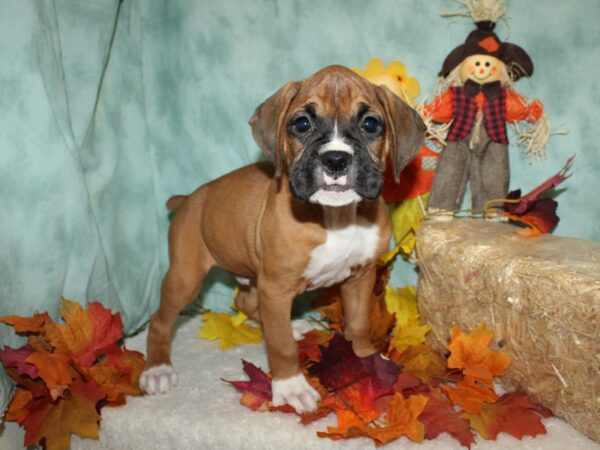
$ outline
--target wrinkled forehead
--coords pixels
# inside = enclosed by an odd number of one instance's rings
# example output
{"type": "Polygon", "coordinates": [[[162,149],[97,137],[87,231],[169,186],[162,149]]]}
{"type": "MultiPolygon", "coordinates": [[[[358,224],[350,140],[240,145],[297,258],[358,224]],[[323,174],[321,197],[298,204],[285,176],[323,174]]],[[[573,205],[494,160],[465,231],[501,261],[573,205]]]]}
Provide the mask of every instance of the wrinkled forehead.
{"type": "Polygon", "coordinates": [[[303,81],[298,94],[291,108],[292,112],[310,104],[317,115],[332,118],[348,118],[365,109],[365,104],[370,110],[378,111],[381,107],[375,92],[375,86],[349,70],[343,72],[319,73],[303,81]]]}

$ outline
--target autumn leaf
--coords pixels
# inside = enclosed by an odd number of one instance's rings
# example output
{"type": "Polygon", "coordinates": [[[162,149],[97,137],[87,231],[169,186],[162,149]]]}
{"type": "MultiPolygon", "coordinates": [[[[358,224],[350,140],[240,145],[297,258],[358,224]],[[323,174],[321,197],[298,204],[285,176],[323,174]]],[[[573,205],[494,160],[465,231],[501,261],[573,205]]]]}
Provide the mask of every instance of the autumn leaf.
{"type": "Polygon", "coordinates": [[[416,442],[420,442],[424,440],[425,434],[424,424],[417,419],[423,412],[428,401],[427,397],[420,395],[414,395],[405,400],[402,394],[396,393],[390,405],[389,410],[385,417],[386,425],[381,427],[368,428],[367,431],[368,436],[374,439],[378,445],[383,445],[401,436],[406,436],[410,439],[416,442]]]}
{"type": "MultiPolygon", "coordinates": [[[[367,424],[379,418],[380,412],[376,405],[377,400],[383,396],[393,393],[393,386],[398,376],[400,369],[392,362],[383,358],[378,353],[364,358],[356,356],[352,348],[352,344],[337,332],[330,342],[328,347],[322,350],[323,355],[322,360],[309,368],[309,374],[317,376],[322,386],[328,390],[329,395],[324,398],[323,403],[335,411],[337,415],[343,419],[342,423],[338,422],[338,427],[334,427],[329,433],[336,436],[346,435],[349,431],[343,421],[351,417],[356,417],[361,424],[367,424]],[[352,414],[345,413],[346,409],[352,414]]],[[[353,436],[355,431],[350,431],[353,436]]]]}
{"type": "Polygon", "coordinates": [[[555,228],[559,221],[556,211],[558,204],[555,200],[548,198],[541,198],[542,195],[552,188],[556,187],[569,177],[567,173],[573,162],[574,156],[571,156],[561,170],[556,174],[528,193],[522,196],[520,190],[511,191],[507,197],[507,201],[503,204],[504,214],[511,220],[524,224],[527,228],[517,231],[517,233],[527,237],[534,237],[551,231],[555,228]]]}
{"type": "Polygon", "coordinates": [[[6,411],[5,419],[8,421],[15,421],[21,424],[25,419],[29,413],[29,412],[26,408],[30,401],[33,400],[33,394],[29,391],[21,388],[17,388],[10,402],[6,411]]]}
{"type": "Polygon", "coordinates": [[[510,357],[503,352],[491,351],[488,348],[493,336],[486,326],[482,325],[474,329],[468,334],[463,334],[458,328],[451,328],[451,341],[448,347],[450,354],[448,361],[448,367],[462,370],[464,375],[489,387],[493,387],[493,377],[502,375],[511,362],[510,357]]]}
{"type": "Polygon", "coordinates": [[[327,432],[317,432],[318,437],[325,437],[334,440],[347,439],[356,437],[367,436],[367,431],[368,425],[353,411],[344,407],[333,404],[331,408],[335,411],[337,418],[337,426],[327,426],[327,432]]]}
{"type": "Polygon", "coordinates": [[[426,382],[433,377],[441,377],[446,371],[446,362],[442,357],[439,352],[435,350],[428,344],[420,344],[408,347],[405,351],[391,353],[390,358],[396,363],[402,365],[403,372],[411,374],[426,382]]]}
{"type": "Polygon", "coordinates": [[[115,345],[122,336],[122,323],[119,313],[113,314],[97,302],[90,303],[85,311],[79,303],[63,299],[60,312],[65,324],[52,323],[44,326],[44,332],[49,342],[54,346],[68,352],[80,364],[84,366],[91,366],[97,358],[105,352],[110,347],[115,345]]]}
{"type": "Polygon", "coordinates": [[[444,386],[444,391],[449,397],[453,404],[460,406],[464,412],[471,414],[479,414],[484,403],[493,403],[498,399],[498,395],[490,387],[479,384],[469,377],[465,377],[465,380],[457,384],[456,387],[450,386],[444,386]]]}
{"type": "Polygon", "coordinates": [[[103,391],[97,387],[95,383],[91,381],[84,383],[79,377],[72,384],[69,390],[70,395],[64,398],[59,398],[56,403],[41,405],[32,412],[23,422],[26,429],[25,440],[25,445],[34,445],[44,440],[46,450],[61,450],[69,448],[71,433],[84,437],[97,439],[98,433],[100,416],[97,411],[96,405],[105,395],[103,391]]]}
{"type": "Polygon", "coordinates": [[[62,393],[72,382],[73,377],[77,375],[73,368],[70,365],[68,357],[62,353],[57,351],[51,353],[35,351],[27,357],[26,362],[36,366],[39,376],[43,379],[47,386],[53,399],[59,397],[62,393]]]}
{"type": "Polygon", "coordinates": [[[542,417],[551,417],[552,413],[547,409],[540,406],[531,401],[525,392],[515,392],[502,395],[495,403],[491,404],[486,403],[482,405],[481,412],[477,415],[464,413],[462,416],[470,421],[470,425],[485,439],[494,440],[501,431],[510,434],[520,440],[525,436],[533,436],[546,433],[546,429],[542,422],[542,417]]]}
{"type": "Polygon", "coordinates": [[[28,344],[18,349],[6,347],[0,351],[0,361],[5,367],[7,373],[18,385],[5,416],[7,420],[16,421],[25,428],[25,445],[42,445],[48,449],[61,449],[68,448],[71,433],[76,433],[83,437],[97,437],[99,416],[97,410],[99,401],[106,399],[106,403],[113,405],[125,403],[125,395],[139,395],[138,379],[144,366],[143,354],[128,350],[118,344],[122,337],[121,320],[118,313],[114,314],[97,302],[90,303],[85,311],[79,304],[63,300],[61,314],[65,321],[63,325],[54,323],[46,313],[27,318],[12,316],[1,318],[20,332],[27,334],[28,344]]]}
{"type": "Polygon", "coordinates": [[[385,390],[391,387],[399,374],[400,369],[392,362],[385,359],[379,354],[374,354],[368,357],[362,358],[355,355],[350,341],[346,340],[341,334],[336,333],[328,347],[322,350],[323,355],[322,360],[311,367],[309,373],[317,376],[323,386],[333,391],[348,387],[355,383],[371,377],[375,378],[377,386],[385,390]]]}
{"type": "Polygon", "coordinates": [[[39,374],[36,366],[28,362],[27,359],[33,352],[32,346],[27,345],[18,349],[14,349],[10,347],[6,346],[0,351],[0,362],[6,367],[14,367],[21,373],[27,375],[33,379],[37,378],[39,374]]]}
{"type": "Polygon", "coordinates": [[[390,345],[390,349],[402,352],[411,346],[419,345],[424,342],[426,334],[430,331],[429,325],[422,325],[420,322],[416,296],[414,287],[410,286],[394,290],[387,284],[386,289],[385,299],[388,311],[395,315],[396,322],[391,334],[390,345]]]}
{"type": "Polygon", "coordinates": [[[323,290],[313,305],[315,311],[319,312],[322,318],[329,323],[329,327],[334,330],[343,330],[343,310],[340,291],[338,287],[331,287],[323,290]]]}
{"type": "Polygon", "coordinates": [[[237,390],[243,393],[240,403],[254,411],[268,411],[272,397],[271,379],[266,373],[252,363],[242,360],[243,364],[243,369],[249,378],[249,381],[235,381],[221,380],[232,385],[237,390]]]}
{"type": "Polygon", "coordinates": [[[557,186],[570,177],[568,170],[570,169],[575,156],[571,156],[559,172],[554,175],[535,188],[527,194],[518,198],[520,202],[516,203],[506,203],[503,208],[510,214],[520,215],[523,214],[532,208],[532,205],[539,200],[542,195],[550,189],[557,186]]]}
{"type": "Polygon", "coordinates": [[[321,346],[326,346],[334,334],[330,331],[324,330],[312,329],[305,333],[302,340],[298,341],[299,359],[302,364],[309,364],[320,361],[322,356],[321,351],[321,346]]]}
{"type": "Polygon", "coordinates": [[[85,369],[87,375],[97,383],[106,393],[106,401],[108,405],[113,406],[122,405],[126,403],[125,395],[141,395],[139,384],[139,378],[144,368],[145,364],[143,356],[140,352],[117,348],[116,350],[107,354],[102,361],[91,367],[85,369]]]}
{"type": "Polygon", "coordinates": [[[420,226],[424,218],[424,205],[426,205],[429,197],[428,193],[404,201],[393,207],[391,213],[392,227],[397,249],[405,255],[409,255],[413,252],[416,242],[416,231],[420,226]]]}
{"type": "Polygon", "coordinates": [[[237,316],[232,316],[226,313],[221,313],[207,312],[202,315],[204,322],[203,326],[199,333],[198,337],[209,340],[220,340],[220,349],[225,350],[237,345],[258,343],[262,342],[262,329],[251,326],[243,321],[238,320],[237,316]]]}
{"type": "Polygon", "coordinates": [[[456,411],[448,399],[439,388],[430,387],[429,392],[423,394],[429,400],[422,413],[419,417],[425,428],[425,437],[429,440],[434,439],[440,434],[445,432],[452,436],[464,446],[468,447],[475,442],[473,434],[470,430],[469,421],[461,417],[456,411]]]}
{"type": "Polygon", "coordinates": [[[380,295],[372,294],[370,305],[370,340],[374,347],[379,351],[385,351],[387,346],[388,336],[395,323],[395,318],[393,314],[388,311],[383,291],[380,295]]]}
{"type": "Polygon", "coordinates": [[[35,313],[32,317],[6,316],[0,317],[0,322],[4,323],[13,327],[15,332],[19,334],[28,333],[39,333],[42,328],[47,324],[53,322],[47,312],[42,313],[35,313]]]}

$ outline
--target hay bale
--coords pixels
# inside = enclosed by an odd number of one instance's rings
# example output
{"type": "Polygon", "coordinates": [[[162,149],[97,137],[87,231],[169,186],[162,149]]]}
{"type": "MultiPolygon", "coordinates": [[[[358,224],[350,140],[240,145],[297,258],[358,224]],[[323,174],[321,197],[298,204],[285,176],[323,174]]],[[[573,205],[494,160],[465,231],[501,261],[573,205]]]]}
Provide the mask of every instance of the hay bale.
{"type": "Polygon", "coordinates": [[[417,254],[420,272],[418,290],[418,298],[422,317],[430,323],[439,345],[447,345],[449,329],[455,325],[466,331],[484,322],[495,331],[495,344],[511,356],[513,362],[503,382],[510,389],[524,389],[535,399],[591,438],[600,442],[600,321],[600,243],[571,238],[548,236],[525,238],[516,235],[514,226],[477,220],[455,220],[449,223],[427,222],[417,232],[417,254]]]}

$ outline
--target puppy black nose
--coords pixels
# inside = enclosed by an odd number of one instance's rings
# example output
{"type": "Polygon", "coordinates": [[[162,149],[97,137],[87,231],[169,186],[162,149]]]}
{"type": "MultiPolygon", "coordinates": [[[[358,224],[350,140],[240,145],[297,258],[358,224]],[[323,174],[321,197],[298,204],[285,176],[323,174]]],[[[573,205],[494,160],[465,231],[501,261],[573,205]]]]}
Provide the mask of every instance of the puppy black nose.
{"type": "Polygon", "coordinates": [[[322,164],[329,172],[334,173],[343,173],[347,168],[351,161],[352,157],[350,153],[343,151],[327,151],[318,156],[322,164]]]}

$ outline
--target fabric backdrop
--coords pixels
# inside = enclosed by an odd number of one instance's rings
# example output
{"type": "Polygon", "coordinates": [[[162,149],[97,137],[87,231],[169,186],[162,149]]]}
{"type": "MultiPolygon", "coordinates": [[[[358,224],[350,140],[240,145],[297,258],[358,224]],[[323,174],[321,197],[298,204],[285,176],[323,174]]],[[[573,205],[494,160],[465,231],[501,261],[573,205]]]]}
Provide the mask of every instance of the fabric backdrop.
{"type": "MultiPolygon", "coordinates": [[[[462,43],[473,26],[470,19],[444,19],[438,14],[459,5],[449,0],[168,0],[5,0],[0,7],[0,314],[26,315],[47,310],[56,318],[61,296],[84,303],[95,299],[122,313],[126,333],[133,333],[145,324],[158,303],[160,281],[167,264],[166,236],[169,218],[163,205],[170,195],[189,192],[206,181],[261,157],[246,123],[257,105],[288,80],[304,78],[323,66],[337,62],[351,67],[362,66],[372,57],[402,61],[422,85],[421,99],[431,98],[437,72],[448,51],[462,43]]],[[[508,0],[510,27],[501,22],[497,34],[527,49],[537,67],[533,79],[519,81],[515,88],[527,96],[541,98],[553,125],[570,131],[549,141],[548,159],[530,166],[516,148],[511,149],[512,188],[530,189],[558,170],[570,154],[577,153],[573,175],[558,198],[561,222],[554,234],[600,240],[598,184],[600,128],[596,122],[600,95],[596,78],[600,64],[599,2],[594,0],[521,2],[508,0]]],[[[204,305],[226,309],[231,296],[232,278],[218,272],[208,284],[204,305]]],[[[397,264],[394,283],[415,282],[414,269],[407,264],[397,264]]],[[[14,345],[20,343],[7,327],[1,326],[0,343],[14,345]]],[[[0,411],[7,400],[9,387],[4,376],[0,380],[0,411]]]]}

